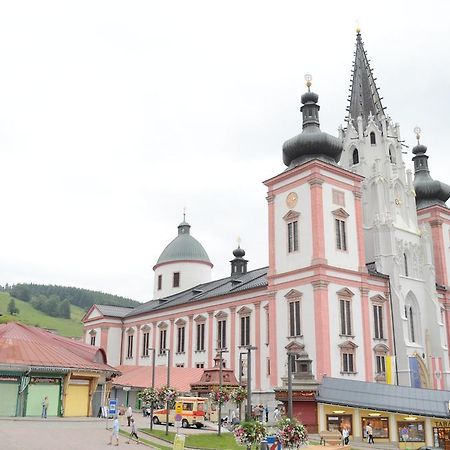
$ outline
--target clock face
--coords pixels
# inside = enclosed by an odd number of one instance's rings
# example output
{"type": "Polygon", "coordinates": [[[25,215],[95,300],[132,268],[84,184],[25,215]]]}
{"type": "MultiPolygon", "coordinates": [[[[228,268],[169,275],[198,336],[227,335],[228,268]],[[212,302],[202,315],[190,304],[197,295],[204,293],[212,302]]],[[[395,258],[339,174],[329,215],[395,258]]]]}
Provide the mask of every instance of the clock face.
{"type": "Polygon", "coordinates": [[[292,208],[296,206],[298,198],[297,194],[294,192],[292,192],[288,194],[286,198],[286,203],[289,208],[292,208]]]}
{"type": "Polygon", "coordinates": [[[401,200],[398,198],[395,199],[395,204],[398,206],[402,205],[401,204],[401,200]]]}

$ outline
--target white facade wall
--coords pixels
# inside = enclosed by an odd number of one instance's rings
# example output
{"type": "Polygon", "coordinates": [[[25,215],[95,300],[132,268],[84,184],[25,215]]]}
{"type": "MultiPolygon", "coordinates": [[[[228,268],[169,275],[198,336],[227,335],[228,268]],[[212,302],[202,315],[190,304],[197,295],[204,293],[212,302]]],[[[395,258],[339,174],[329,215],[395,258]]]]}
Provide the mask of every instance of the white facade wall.
{"type": "Polygon", "coordinates": [[[199,284],[207,282],[211,280],[211,266],[204,263],[193,261],[185,261],[183,262],[171,262],[162,264],[155,269],[154,274],[154,292],[153,299],[162,298],[186,290],[199,284]],[[176,271],[180,273],[180,283],[179,287],[173,287],[173,275],[176,271]],[[158,291],[158,276],[162,274],[162,289],[158,291]]]}
{"type": "Polygon", "coordinates": [[[107,354],[107,358],[108,364],[114,366],[118,366],[120,363],[120,352],[122,333],[122,329],[118,327],[109,327],[108,332],[108,348],[105,350],[107,354]]]}

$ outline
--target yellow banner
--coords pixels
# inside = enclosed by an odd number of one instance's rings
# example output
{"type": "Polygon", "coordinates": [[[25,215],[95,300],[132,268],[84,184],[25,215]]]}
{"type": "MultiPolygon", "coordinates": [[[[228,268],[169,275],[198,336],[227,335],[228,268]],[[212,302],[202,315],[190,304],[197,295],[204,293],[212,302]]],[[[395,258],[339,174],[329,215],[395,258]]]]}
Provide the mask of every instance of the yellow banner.
{"type": "Polygon", "coordinates": [[[176,434],[175,437],[173,445],[173,450],[184,450],[185,446],[185,435],[181,434],[176,434]]]}
{"type": "Polygon", "coordinates": [[[393,357],[391,356],[387,356],[385,357],[386,373],[386,384],[393,384],[393,357]]]}

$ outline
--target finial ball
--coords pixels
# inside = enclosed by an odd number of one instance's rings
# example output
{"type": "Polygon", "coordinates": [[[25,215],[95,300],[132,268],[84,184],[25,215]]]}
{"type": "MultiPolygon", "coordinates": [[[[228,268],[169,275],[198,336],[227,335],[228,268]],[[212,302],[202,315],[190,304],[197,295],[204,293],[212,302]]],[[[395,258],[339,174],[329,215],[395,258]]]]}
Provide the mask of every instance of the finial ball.
{"type": "Polygon", "coordinates": [[[311,84],[312,80],[312,75],[308,73],[306,74],[305,74],[304,78],[306,82],[306,86],[309,88],[310,87],[312,83],[311,84]]]}
{"type": "Polygon", "coordinates": [[[416,126],[413,131],[416,135],[416,139],[419,140],[420,138],[421,132],[421,128],[418,126],[416,126]]]}
{"type": "Polygon", "coordinates": [[[359,34],[360,34],[361,30],[360,26],[358,24],[356,27],[356,33],[359,34]]]}

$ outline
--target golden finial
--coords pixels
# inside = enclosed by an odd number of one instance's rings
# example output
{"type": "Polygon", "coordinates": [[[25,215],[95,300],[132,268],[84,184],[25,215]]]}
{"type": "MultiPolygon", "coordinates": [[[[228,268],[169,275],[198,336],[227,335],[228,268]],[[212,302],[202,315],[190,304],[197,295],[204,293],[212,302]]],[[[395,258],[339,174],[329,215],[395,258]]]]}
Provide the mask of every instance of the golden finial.
{"type": "Polygon", "coordinates": [[[306,74],[305,74],[304,78],[306,82],[307,83],[305,83],[308,88],[308,92],[310,91],[310,87],[312,83],[311,84],[312,80],[312,75],[308,73],[306,74]]]}
{"type": "Polygon", "coordinates": [[[239,235],[236,240],[236,241],[238,245],[238,247],[240,247],[241,239],[241,238],[239,235]]]}
{"type": "Polygon", "coordinates": [[[359,23],[356,27],[356,33],[359,34],[360,34],[361,30],[360,25],[359,27],[359,23]]]}
{"type": "Polygon", "coordinates": [[[413,133],[415,133],[418,144],[419,145],[420,145],[421,129],[419,126],[416,126],[413,131],[415,132],[413,133]]]}

